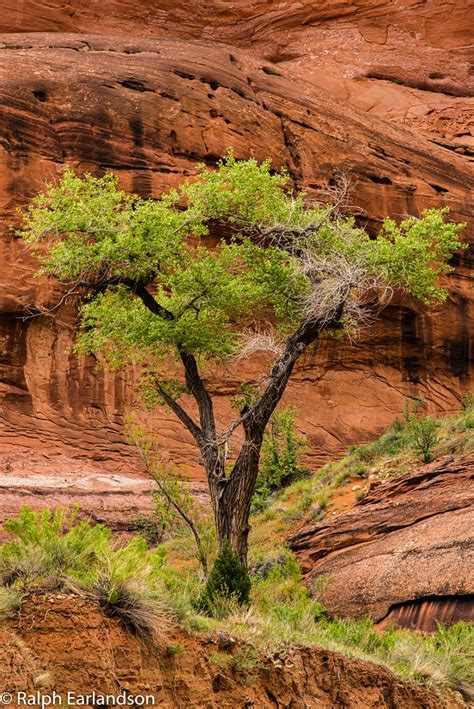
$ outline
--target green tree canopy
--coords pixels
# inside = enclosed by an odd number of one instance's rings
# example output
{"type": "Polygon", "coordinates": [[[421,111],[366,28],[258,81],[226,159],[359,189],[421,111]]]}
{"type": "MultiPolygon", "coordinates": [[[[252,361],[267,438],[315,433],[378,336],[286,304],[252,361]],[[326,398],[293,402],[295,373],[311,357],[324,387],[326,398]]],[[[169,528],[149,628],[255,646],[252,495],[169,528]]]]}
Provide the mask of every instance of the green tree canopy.
{"type": "MultiPolygon", "coordinates": [[[[286,174],[272,174],[270,162],[238,161],[230,153],[214,172],[203,168],[194,180],[154,201],[127,195],[118,188],[118,179],[109,174],[99,179],[87,174],[83,179],[66,170],[61,183],[34,199],[27,211],[22,236],[32,243],[47,240],[50,246],[41,269],[65,283],[91,289],[92,296],[81,307],[82,330],[78,350],[105,354],[112,365],[147,361],[175,352],[177,347],[207,358],[226,358],[238,352],[241,331],[262,322],[266,328],[271,323],[284,332],[297,328],[310,309],[332,311],[342,291],[347,291],[349,305],[359,305],[375,295],[374,290],[401,288],[426,304],[444,300],[447,292],[437,283],[440,275],[451,270],[446,259],[461,246],[458,235],[462,225],[445,222],[447,210],[429,210],[419,219],[410,217],[398,225],[391,218],[384,221],[377,239],[373,239],[349,217],[335,216],[329,206],[305,206],[306,194],[295,196],[287,187],[286,174]],[[215,222],[227,222],[231,227],[230,236],[210,250],[200,243],[215,222]],[[152,311],[138,296],[149,286],[155,303],[152,311]]],[[[349,306],[345,324],[353,325],[349,306]]]]}

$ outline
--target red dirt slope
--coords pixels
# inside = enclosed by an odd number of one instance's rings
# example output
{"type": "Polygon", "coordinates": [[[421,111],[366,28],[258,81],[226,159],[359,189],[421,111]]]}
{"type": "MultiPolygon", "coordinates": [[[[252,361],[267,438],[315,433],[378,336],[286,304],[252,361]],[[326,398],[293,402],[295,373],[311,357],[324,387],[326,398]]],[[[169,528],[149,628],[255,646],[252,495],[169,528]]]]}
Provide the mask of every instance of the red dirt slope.
{"type": "Polygon", "coordinates": [[[76,597],[52,594],[30,598],[24,603],[19,620],[11,621],[0,630],[0,692],[31,691],[86,694],[94,689],[97,694],[147,694],[156,697],[156,705],[168,709],[176,708],[197,709],[232,708],[279,709],[343,709],[456,709],[465,705],[454,699],[445,702],[433,692],[400,680],[383,668],[372,663],[349,659],[335,653],[317,649],[296,649],[266,661],[255,677],[219,670],[210,660],[214,652],[234,652],[239,646],[232,643],[224,649],[216,638],[187,635],[179,630],[170,631],[162,647],[152,650],[127,633],[115,620],[105,617],[97,607],[76,597]],[[172,655],[166,651],[166,643],[180,644],[182,652],[172,655]]]}

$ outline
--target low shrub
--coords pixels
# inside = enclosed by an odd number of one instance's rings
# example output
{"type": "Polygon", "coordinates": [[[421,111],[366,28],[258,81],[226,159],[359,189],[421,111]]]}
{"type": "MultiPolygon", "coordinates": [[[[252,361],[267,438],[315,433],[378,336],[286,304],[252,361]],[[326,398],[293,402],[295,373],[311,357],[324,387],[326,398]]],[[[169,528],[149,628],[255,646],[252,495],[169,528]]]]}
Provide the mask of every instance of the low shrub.
{"type": "Polygon", "coordinates": [[[23,600],[23,596],[21,592],[13,588],[4,587],[0,587],[0,620],[14,617],[20,608],[23,600]]]}
{"type": "Polygon", "coordinates": [[[63,577],[70,575],[77,575],[94,565],[99,557],[110,543],[111,533],[104,525],[92,525],[89,520],[77,521],[78,507],[70,510],[59,508],[53,512],[48,509],[35,513],[27,506],[20,510],[18,518],[6,520],[3,527],[12,539],[0,547],[0,584],[9,585],[17,579],[27,582],[34,579],[48,586],[61,586],[63,577]]]}
{"type": "Polygon", "coordinates": [[[241,675],[246,683],[250,683],[256,680],[258,676],[258,672],[263,665],[257,649],[252,647],[243,647],[241,648],[237,648],[232,657],[231,664],[231,668],[234,673],[241,675]]]}
{"type": "Polygon", "coordinates": [[[357,462],[351,466],[351,475],[362,477],[365,477],[367,473],[367,466],[361,463],[357,462]]]}
{"type": "Polygon", "coordinates": [[[250,646],[246,647],[237,648],[233,655],[222,652],[212,652],[208,661],[224,674],[229,672],[233,673],[234,677],[239,675],[246,684],[250,684],[257,679],[259,670],[263,665],[258,650],[250,646]]]}
{"type": "Polygon", "coordinates": [[[407,427],[411,440],[411,444],[414,451],[421,456],[423,462],[427,463],[432,460],[432,452],[439,439],[439,422],[431,416],[424,416],[412,415],[409,420],[407,427]]]}
{"type": "Polygon", "coordinates": [[[154,515],[148,515],[138,514],[132,522],[128,526],[128,530],[136,533],[143,537],[151,547],[157,546],[163,542],[165,535],[165,530],[159,519],[154,515]]]}
{"type": "Polygon", "coordinates": [[[470,392],[466,392],[462,395],[461,402],[461,407],[463,411],[474,411],[474,393],[469,391],[470,392]]]}
{"type": "Polygon", "coordinates": [[[227,541],[222,547],[216,558],[204,590],[198,602],[198,609],[211,615],[220,615],[222,611],[222,602],[230,599],[241,605],[248,604],[251,585],[249,574],[241,562],[237,554],[232,549],[227,541]]]}
{"type": "Polygon", "coordinates": [[[117,617],[131,630],[141,636],[156,637],[161,633],[167,614],[163,605],[157,602],[154,595],[157,586],[158,574],[164,562],[164,547],[150,551],[144,539],[136,536],[128,545],[117,545],[112,539],[110,530],[102,525],[93,525],[87,520],[77,521],[77,508],[70,510],[59,508],[53,512],[47,509],[37,513],[28,508],[23,508],[16,519],[7,520],[3,526],[12,538],[0,547],[0,577],[2,585],[3,607],[13,608],[15,601],[33,587],[71,591],[85,596],[98,603],[108,615],[117,617]]]}

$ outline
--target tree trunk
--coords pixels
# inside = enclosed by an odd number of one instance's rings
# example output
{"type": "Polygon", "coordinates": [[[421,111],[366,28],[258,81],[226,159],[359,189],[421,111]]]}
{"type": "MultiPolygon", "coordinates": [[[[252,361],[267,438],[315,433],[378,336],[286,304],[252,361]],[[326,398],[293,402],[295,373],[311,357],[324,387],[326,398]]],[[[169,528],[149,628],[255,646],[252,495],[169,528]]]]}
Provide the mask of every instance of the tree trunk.
{"type": "MultiPolygon", "coordinates": [[[[224,449],[217,435],[213,402],[201,377],[195,356],[178,345],[178,352],[184,368],[186,385],[198,405],[199,413],[199,424],[186,412],[176,399],[172,397],[160,383],[156,381],[157,391],[182,423],[190,432],[200,450],[207,475],[219,546],[228,541],[243,563],[247,564],[250,507],[258,472],[260,453],[264,432],[272,414],[281,399],[296,362],[310,344],[316,341],[323,329],[340,326],[345,300],[350,288],[334,311],[332,318],[320,321],[310,318],[302,322],[296,332],[288,339],[285,350],[272,367],[266,388],[259,400],[239,421],[245,432],[245,439],[230,476],[226,477],[224,449]]],[[[173,314],[161,306],[143,284],[126,283],[152,313],[167,319],[173,319],[173,314]]]]}
{"type": "Polygon", "coordinates": [[[245,567],[247,562],[250,508],[256,480],[258,475],[260,452],[263,436],[260,432],[254,432],[251,437],[247,436],[231,474],[228,478],[221,480],[221,489],[218,494],[215,512],[218,541],[220,548],[226,540],[239,557],[245,567]]]}

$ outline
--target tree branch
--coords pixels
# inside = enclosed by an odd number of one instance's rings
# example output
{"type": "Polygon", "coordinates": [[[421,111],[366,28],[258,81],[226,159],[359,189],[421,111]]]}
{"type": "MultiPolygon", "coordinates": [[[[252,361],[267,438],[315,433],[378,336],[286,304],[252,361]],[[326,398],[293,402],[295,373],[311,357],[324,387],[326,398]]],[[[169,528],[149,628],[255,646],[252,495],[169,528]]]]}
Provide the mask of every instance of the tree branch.
{"type": "Polygon", "coordinates": [[[194,537],[198,552],[198,557],[202,566],[206,579],[208,575],[208,570],[207,557],[205,553],[200,535],[196,525],[193,520],[185,511],[176,499],[170,494],[153,464],[153,462],[138,441],[134,443],[144,463],[146,470],[156,483],[161,493],[169,503],[181,517],[191,530],[194,537]]]}
{"type": "Polygon", "coordinates": [[[27,314],[20,316],[20,319],[24,321],[37,317],[41,315],[50,315],[61,307],[66,301],[70,297],[76,295],[80,295],[80,291],[76,290],[76,286],[72,286],[68,291],[61,296],[54,306],[47,308],[40,306],[27,306],[26,308],[27,314]]]}
{"type": "Polygon", "coordinates": [[[283,354],[273,365],[269,378],[269,382],[260,399],[243,421],[246,432],[252,438],[252,431],[258,435],[265,427],[270,417],[282,396],[291,374],[296,361],[302,355],[309,345],[317,340],[323,330],[339,326],[344,309],[345,302],[344,298],[333,313],[332,318],[322,320],[306,319],[289,339],[283,354]]]}
{"type": "Polygon", "coordinates": [[[214,414],[212,400],[200,376],[195,356],[178,347],[181,360],[185,370],[186,384],[193,396],[199,407],[200,419],[201,428],[205,435],[208,443],[216,443],[216,431],[214,414]]]}
{"type": "Polygon", "coordinates": [[[81,287],[87,290],[91,290],[94,294],[103,293],[109,286],[125,285],[131,292],[139,297],[150,312],[167,320],[174,320],[174,314],[159,303],[146,287],[153,281],[154,276],[150,276],[149,281],[137,280],[121,276],[111,277],[109,278],[105,275],[94,280],[82,280],[73,285],[76,287],[81,287]]]}
{"type": "Polygon", "coordinates": [[[170,396],[159,382],[155,379],[155,386],[160,395],[175,414],[191,433],[199,446],[202,450],[204,443],[203,431],[201,429],[174,398],[170,396]]]}
{"type": "MultiPolygon", "coordinates": [[[[157,302],[151,293],[142,285],[130,286],[131,290],[140,298],[147,309],[154,314],[166,320],[173,320],[174,316],[173,313],[157,302]]],[[[126,282],[125,285],[129,285],[126,282]]]]}

